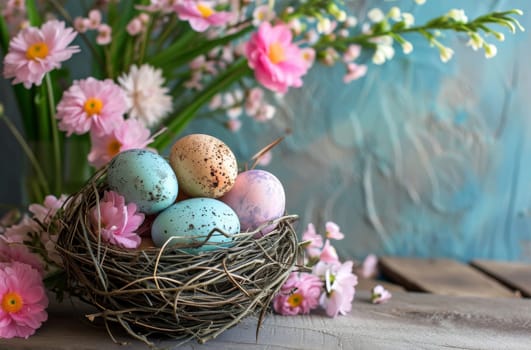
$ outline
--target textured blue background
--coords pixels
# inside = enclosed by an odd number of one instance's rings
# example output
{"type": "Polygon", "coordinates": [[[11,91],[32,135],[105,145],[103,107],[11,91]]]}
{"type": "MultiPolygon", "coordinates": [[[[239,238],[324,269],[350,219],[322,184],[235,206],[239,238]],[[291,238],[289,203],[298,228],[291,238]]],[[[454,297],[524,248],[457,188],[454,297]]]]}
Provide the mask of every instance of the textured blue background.
{"type": "MultiPolygon", "coordinates": [[[[221,138],[233,147],[241,161],[248,159],[262,146],[291,130],[285,141],[273,151],[274,157],[269,169],[281,179],[287,189],[288,211],[301,215],[299,232],[311,221],[321,230],[328,219],[338,223],[347,237],[337,249],[342,256],[362,258],[368,253],[431,257],[444,256],[467,260],[474,258],[491,258],[509,260],[531,260],[531,236],[529,210],[531,195],[529,179],[531,146],[528,140],[531,73],[528,67],[531,41],[527,32],[507,36],[505,42],[498,44],[498,56],[488,61],[482,54],[465,47],[466,39],[450,35],[444,40],[456,50],[455,58],[447,64],[440,63],[437,50],[429,47],[419,36],[412,35],[407,38],[416,45],[412,56],[398,55],[393,61],[382,66],[371,65],[367,76],[346,86],[342,82],[342,69],[317,67],[306,77],[304,89],[292,91],[282,100],[277,114],[270,124],[257,124],[246,119],[242,132],[234,134],[207,120],[196,120],[187,132],[208,132],[221,138]]],[[[470,18],[490,10],[503,10],[517,7],[531,13],[531,2],[524,0],[501,1],[453,0],[442,1],[428,0],[425,6],[415,6],[413,0],[396,1],[355,1],[351,6],[358,14],[376,5],[386,9],[395,5],[414,13],[418,23],[453,8],[464,8],[470,18]]],[[[12,182],[17,176],[20,154],[2,149],[3,166],[1,192],[2,202],[21,198],[12,182]]],[[[531,18],[525,14],[520,20],[531,31],[531,18]]],[[[5,85],[1,85],[0,99],[6,100],[5,85]]],[[[8,139],[2,126],[0,142],[8,139]]]]}
{"type": "MultiPolygon", "coordinates": [[[[248,159],[258,148],[291,128],[292,133],[274,152],[273,162],[268,168],[280,178],[286,186],[289,212],[300,214],[300,232],[310,221],[322,230],[327,219],[338,223],[347,237],[338,248],[340,255],[361,258],[370,253],[429,257],[444,256],[465,260],[476,258],[531,260],[531,231],[527,214],[531,197],[529,178],[531,147],[528,141],[529,128],[530,82],[529,58],[531,40],[526,32],[507,36],[506,42],[497,44],[500,53],[494,59],[486,60],[481,52],[475,52],[465,46],[467,38],[450,35],[444,41],[456,49],[454,59],[447,64],[440,63],[437,49],[430,48],[417,34],[407,37],[416,45],[412,56],[399,55],[384,66],[371,65],[367,76],[346,86],[342,82],[342,69],[316,68],[306,77],[304,89],[292,91],[284,100],[273,122],[268,125],[245,124],[244,130],[236,137],[201,122],[195,124],[194,131],[211,130],[239,150],[240,159],[248,159]]],[[[423,6],[417,6],[411,1],[356,1],[352,7],[358,13],[377,5],[386,8],[395,5],[414,13],[418,23],[453,8],[464,8],[471,18],[490,10],[502,10],[517,7],[531,13],[531,3],[527,1],[429,1],[423,6]]],[[[520,20],[531,31],[531,18],[525,14],[520,20]]]]}

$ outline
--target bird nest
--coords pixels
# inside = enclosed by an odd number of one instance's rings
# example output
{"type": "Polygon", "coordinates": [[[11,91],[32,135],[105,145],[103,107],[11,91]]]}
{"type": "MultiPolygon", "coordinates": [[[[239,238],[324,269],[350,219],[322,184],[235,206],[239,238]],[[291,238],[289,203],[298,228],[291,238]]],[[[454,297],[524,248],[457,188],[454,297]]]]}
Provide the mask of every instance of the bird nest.
{"type": "Polygon", "coordinates": [[[234,235],[234,245],[194,255],[182,249],[198,246],[188,246],[167,244],[161,248],[124,249],[105,243],[90,223],[89,212],[99,201],[106,187],[103,172],[93,179],[79,192],[69,199],[60,217],[61,222],[57,246],[62,258],[67,277],[68,291],[100,310],[86,317],[92,320],[102,318],[113,341],[110,324],[120,324],[131,336],[153,346],[153,337],[161,335],[183,340],[194,339],[202,343],[214,338],[249,315],[259,315],[257,330],[275,294],[286,280],[297,259],[299,246],[293,226],[296,216],[285,216],[263,225],[274,225],[275,229],[270,233],[258,239],[253,237],[259,230],[234,235]]]}

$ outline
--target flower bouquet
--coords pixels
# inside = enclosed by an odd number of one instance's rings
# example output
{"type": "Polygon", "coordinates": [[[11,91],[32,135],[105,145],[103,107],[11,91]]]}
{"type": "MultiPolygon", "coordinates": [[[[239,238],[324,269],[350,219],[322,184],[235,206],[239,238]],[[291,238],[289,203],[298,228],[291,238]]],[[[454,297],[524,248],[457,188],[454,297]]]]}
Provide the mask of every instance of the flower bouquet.
{"type": "MultiPolygon", "coordinates": [[[[386,12],[376,8],[369,11],[364,22],[350,14],[348,3],[338,0],[276,1],[202,1],[182,0],[94,1],[72,4],[67,1],[0,1],[0,49],[3,55],[3,78],[11,80],[24,130],[20,132],[0,104],[0,119],[9,128],[27,156],[31,170],[26,179],[27,198],[34,203],[22,218],[5,217],[0,238],[0,284],[0,337],[29,337],[47,319],[45,287],[56,292],[73,294],[99,308],[100,313],[88,316],[118,323],[132,335],[149,343],[148,334],[157,333],[206,341],[256,311],[264,313],[273,297],[276,311],[289,314],[306,313],[321,302],[331,317],[349,311],[355,283],[350,264],[326,260],[332,252],[328,239],[315,265],[313,277],[290,272],[294,265],[304,269],[292,223],[295,217],[276,214],[251,227],[244,227],[245,210],[238,213],[238,232],[229,233],[215,224],[204,240],[171,245],[173,238],[161,239],[158,246],[142,245],[142,233],[153,231],[159,217],[113,185],[109,172],[117,158],[132,152],[164,153],[195,117],[213,118],[235,132],[241,127],[241,115],[246,114],[261,123],[274,117],[274,99],[303,86],[303,77],[315,63],[344,65],[346,84],[367,74],[369,59],[377,66],[393,58],[397,46],[407,55],[414,50],[406,36],[418,33],[437,50],[443,63],[452,58],[453,50],[443,44],[443,31],[458,32],[469,38],[468,45],[490,57],[497,53],[492,41],[505,38],[498,28],[522,29],[515,17],[521,10],[489,13],[469,21],[463,10],[455,9],[423,24],[416,24],[413,16],[393,6],[386,12]],[[219,238],[215,251],[196,252],[215,236],[219,238]],[[321,298],[304,305],[299,288],[321,298]]],[[[187,196],[215,198],[228,194],[195,193],[191,186],[184,191],[187,196]]],[[[198,174],[207,169],[218,188],[220,173],[204,166],[198,174]]],[[[211,141],[198,148],[207,149],[218,141],[211,141]]],[[[267,148],[253,159],[257,162],[266,154],[267,148]]],[[[232,168],[242,170],[234,159],[232,168]]],[[[226,187],[235,187],[236,177],[226,187]]]]}

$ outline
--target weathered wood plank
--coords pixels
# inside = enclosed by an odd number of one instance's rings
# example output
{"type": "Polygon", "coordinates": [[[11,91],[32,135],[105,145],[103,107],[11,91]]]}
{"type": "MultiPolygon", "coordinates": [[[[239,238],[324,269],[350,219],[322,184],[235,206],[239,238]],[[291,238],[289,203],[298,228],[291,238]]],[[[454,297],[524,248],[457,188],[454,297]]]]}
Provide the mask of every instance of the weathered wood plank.
{"type": "Polygon", "coordinates": [[[383,257],[379,260],[382,273],[391,280],[403,286],[409,290],[426,292],[445,295],[488,297],[517,297],[513,292],[493,279],[471,267],[453,260],[445,259],[422,259],[391,257],[383,257]]]}
{"type": "Polygon", "coordinates": [[[358,285],[356,286],[356,290],[370,291],[371,289],[377,285],[381,285],[386,289],[392,292],[395,292],[400,291],[404,292],[405,290],[402,286],[386,281],[382,281],[382,280],[362,278],[358,277],[358,285]]]}
{"type": "MultiPolygon", "coordinates": [[[[297,349],[306,350],[339,349],[349,350],[364,349],[435,349],[448,348],[471,349],[529,349],[531,330],[531,302],[526,299],[457,297],[418,293],[394,293],[393,300],[381,305],[371,305],[368,292],[360,292],[355,299],[352,314],[331,319],[321,315],[288,317],[267,315],[256,341],[255,334],[257,319],[249,318],[205,345],[199,345],[193,342],[178,346],[175,342],[162,341],[156,345],[166,349],[233,350],[256,350],[260,349],[277,350],[297,349]]],[[[82,310],[75,311],[68,305],[63,306],[53,305],[50,310],[49,321],[32,337],[27,340],[15,339],[0,341],[0,349],[18,350],[23,349],[56,350],[131,350],[148,349],[144,344],[132,340],[127,348],[113,344],[104,329],[95,327],[81,317],[82,310]]],[[[117,333],[119,340],[129,340],[117,333]]]]}
{"type": "Polygon", "coordinates": [[[471,262],[472,266],[491,276],[512,289],[519,292],[526,297],[531,297],[531,264],[512,262],[508,262],[484,260],[475,260],[471,262]]]}

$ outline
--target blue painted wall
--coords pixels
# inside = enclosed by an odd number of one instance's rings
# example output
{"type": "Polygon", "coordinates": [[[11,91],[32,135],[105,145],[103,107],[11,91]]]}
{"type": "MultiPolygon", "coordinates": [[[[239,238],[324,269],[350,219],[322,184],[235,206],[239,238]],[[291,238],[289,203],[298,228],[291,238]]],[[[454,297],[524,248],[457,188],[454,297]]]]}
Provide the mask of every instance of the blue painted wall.
{"type": "MultiPolygon", "coordinates": [[[[490,60],[466,47],[466,39],[450,35],[447,39],[456,52],[454,59],[447,64],[441,63],[437,52],[417,36],[408,37],[416,45],[412,56],[400,55],[384,66],[371,66],[367,76],[346,86],[342,82],[342,69],[317,67],[306,77],[304,89],[291,91],[280,103],[279,110],[273,121],[267,124],[257,124],[247,120],[239,134],[233,134],[213,122],[202,120],[194,122],[187,132],[209,132],[228,142],[235,150],[241,161],[248,159],[262,146],[291,130],[285,141],[273,151],[274,157],[269,169],[281,179],[287,190],[288,212],[300,214],[299,232],[311,221],[320,229],[328,219],[337,222],[347,237],[338,249],[342,256],[362,258],[369,253],[431,257],[444,256],[467,260],[474,258],[488,258],[531,261],[531,219],[527,214],[531,200],[531,186],[528,180],[531,167],[531,145],[528,141],[531,71],[528,67],[531,40],[527,32],[511,36],[498,45],[498,56],[490,60]]],[[[451,0],[442,1],[428,0],[425,6],[415,6],[413,0],[395,1],[353,1],[352,7],[357,14],[375,6],[386,8],[395,5],[414,13],[418,23],[453,8],[464,8],[470,18],[490,10],[499,10],[517,7],[531,14],[531,2],[524,0],[501,1],[451,0]]],[[[2,198],[13,195],[12,185],[6,185],[6,173],[2,171],[2,198]]],[[[11,164],[15,160],[10,152],[2,151],[2,161],[11,164]]],[[[531,31],[531,16],[524,15],[521,22],[531,31]]]]}
{"type": "MultiPolygon", "coordinates": [[[[529,174],[531,167],[531,146],[528,140],[531,73],[528,62],[531,51],[531,41],[527,32],[507,36],[506,41],[498,45],[499,53],[494,59],[486,60],[481,52],[475,52],[465,46],[467,39],[449,35],[446,40],[456,51],[454,59],[447,64],[440,63],[437,50],[430,48],[418,35],[407,38],[416,45],[412,56],[400,55],[384,66],[371,65],[367,77],[347,85],[342,84],[342,69],[316,68],[305,78],[305,88],[288,93],[270,125],[247,123],[237,136],[200,122],[192,130],[210,130],[226,140],[238,150],[241,159],[247,159],[259,148],[291,128],[292,133],[274,152],[274,160],[268,168],[284,182],[287,190],[288,210],[301,216],[300,231],[311,221],[322,229],[326,220],[336,221],[348,237],[338,250],[341,255],[362,258],[369,253],[430,257],[443,256],[467,260],[474,258],[488,258],[531,261],[531,220],[527,214],[531,197],[529,174]]],[[[518,7],[531,14],[531,2],[523,0],[503,1],[429,1],[423,6],[415,6],[412,0],[397,1],[356,1],[352,7],[359,13],[373,6],[388,8],[395,5],[414,13],[418,23],[453,8],[464,8],[470,19],[490,10],[501,10],[518,7]]],[[[520,20],[531,31],[531,16],[525,14],[520,20]]]]}

